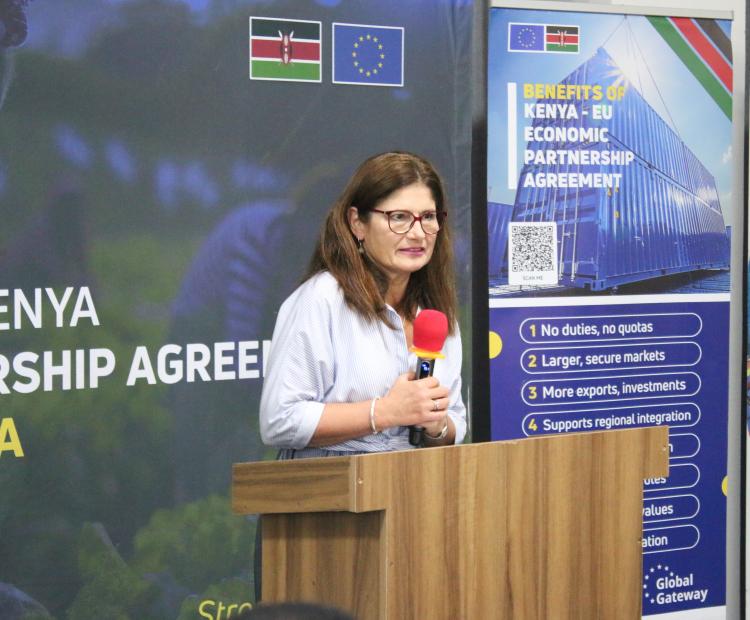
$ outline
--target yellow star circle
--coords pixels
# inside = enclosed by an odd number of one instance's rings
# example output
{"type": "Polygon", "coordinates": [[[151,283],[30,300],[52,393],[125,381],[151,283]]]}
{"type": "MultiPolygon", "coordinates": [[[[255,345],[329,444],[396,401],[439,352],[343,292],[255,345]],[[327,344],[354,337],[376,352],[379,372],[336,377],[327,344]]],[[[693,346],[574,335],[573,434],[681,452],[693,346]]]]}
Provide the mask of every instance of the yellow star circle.
{"type": "Polygon", "coordinates": [[[370,77],[378,74],[378,70],[383,68],[384,64],[382,61],[385,59],[385,53],[382,52],[383,48],[383,44],[379,42],[378,37],[370,34],[358,36],[358,40],[353,43],[354,50],[352,51],[353,65],[358,71],[358,73],[366,77],[370,77]],[[380,60],[368,68],[360,66],[361,64],[361,58],[357,50],[360,48],[360,42],[363,43],[370,40],[373,44],[377,44],[375,49],[380,52],[377,55],[380,60]]]}

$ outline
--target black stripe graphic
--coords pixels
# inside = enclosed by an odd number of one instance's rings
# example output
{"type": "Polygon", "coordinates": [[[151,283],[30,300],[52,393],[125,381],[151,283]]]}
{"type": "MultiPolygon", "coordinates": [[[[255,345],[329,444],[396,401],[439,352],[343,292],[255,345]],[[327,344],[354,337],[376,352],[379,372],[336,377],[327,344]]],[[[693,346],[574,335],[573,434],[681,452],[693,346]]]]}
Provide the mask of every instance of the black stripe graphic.
{"type": "Polygon", "coordinates": [[[547,34],[558,34],[561,32],[565,32],[565,34],[578,35],[578,26],[558,26],[548,25],[546,30],[547,34]]]}
{"type": "Polygon", "coordinates": [[[726,34],[716,22],[716,20],[708,19],[695,19],[696,22],[706,35],[729,61],[731,64],[732,60],[732,55],[731,42],[729,38],[726,34]]]}
{"type": "Polygon", "coordinates": [[[294,33],[294,39],[309,39],[320,40],[320,24],[314,23],[253,18],[251,36],[279,37],[279,31],[285,34],[294,33]]]}

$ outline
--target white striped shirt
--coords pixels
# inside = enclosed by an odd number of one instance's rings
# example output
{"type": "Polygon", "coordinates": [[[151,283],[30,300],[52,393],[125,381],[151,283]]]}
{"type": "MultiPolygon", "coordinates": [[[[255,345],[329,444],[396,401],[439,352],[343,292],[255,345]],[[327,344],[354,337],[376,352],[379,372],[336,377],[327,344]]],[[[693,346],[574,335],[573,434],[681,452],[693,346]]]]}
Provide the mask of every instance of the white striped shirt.
{"type": "MultiPolygon", "coordinates": [[[[392,329],[379,320],[366,319],[347,305],[339,285],[330,273],[323,272],[303,283],[282,305],[279,312],[268,357],[260,407],[260,431],[265,444],[282,448],[302,449],[308,445],[318,425],[325,404],[359,402],[386,395],[398,376],[416,368],[416,355],[408,351],[402,321],[394,309],[388,307],[389,318],[397,329],[392,329]]],[[[460,336],[456,325],[455,333],[447,338],[443,350],[446,358],[436,361],[434,375],[451,392],[448,413],[456,427],[456,443],[461,443],[466,433],[466,412],[461,395],[461,374],[462,352],[460,336]]],[[[332,450],[371,452],[410,449],[407,427],[393,427],[382,432],[348,440],[325,447],[332,450]]]]}

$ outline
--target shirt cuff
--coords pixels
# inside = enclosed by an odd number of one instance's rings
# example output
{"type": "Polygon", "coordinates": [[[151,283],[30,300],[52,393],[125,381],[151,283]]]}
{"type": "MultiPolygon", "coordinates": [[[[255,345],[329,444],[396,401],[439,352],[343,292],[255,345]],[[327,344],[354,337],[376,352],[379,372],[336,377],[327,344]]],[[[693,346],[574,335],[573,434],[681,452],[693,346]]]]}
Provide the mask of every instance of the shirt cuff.
{"type": "Polygon", "coordinates": [[[301,449],[308,446],[320,421],[325,404],[323,403],[311,401],[302,401],[296,404],[297,411],[295,413],[299,419],[299,423],[291,447],[295,449],[301,449]]]}
{"type": "Polygon", "coordinates": [[[455,429],[455,435],[454,444],[458,444],[462,443],[466,435],[467,426],[465,417],[453,412],[449,410],[448,415],[453,422],[455,429]]]}

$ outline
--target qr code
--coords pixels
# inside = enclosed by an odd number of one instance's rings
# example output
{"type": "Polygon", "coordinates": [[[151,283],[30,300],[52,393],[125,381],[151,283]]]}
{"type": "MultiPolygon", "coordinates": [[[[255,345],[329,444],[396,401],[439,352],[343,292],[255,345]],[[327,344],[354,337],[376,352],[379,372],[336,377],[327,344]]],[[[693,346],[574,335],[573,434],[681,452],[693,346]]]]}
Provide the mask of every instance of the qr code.
{"type": "Polygon", "coordinates": [[[509,261],[509,283],[525,285],[556,284],[558,280],[557,276],[556,261],[557,256],[556,247],[557,242],[556,227],[555,222],[530,223],[510,222],[509,227],[509,241],[508,245],[509,261]]]}

